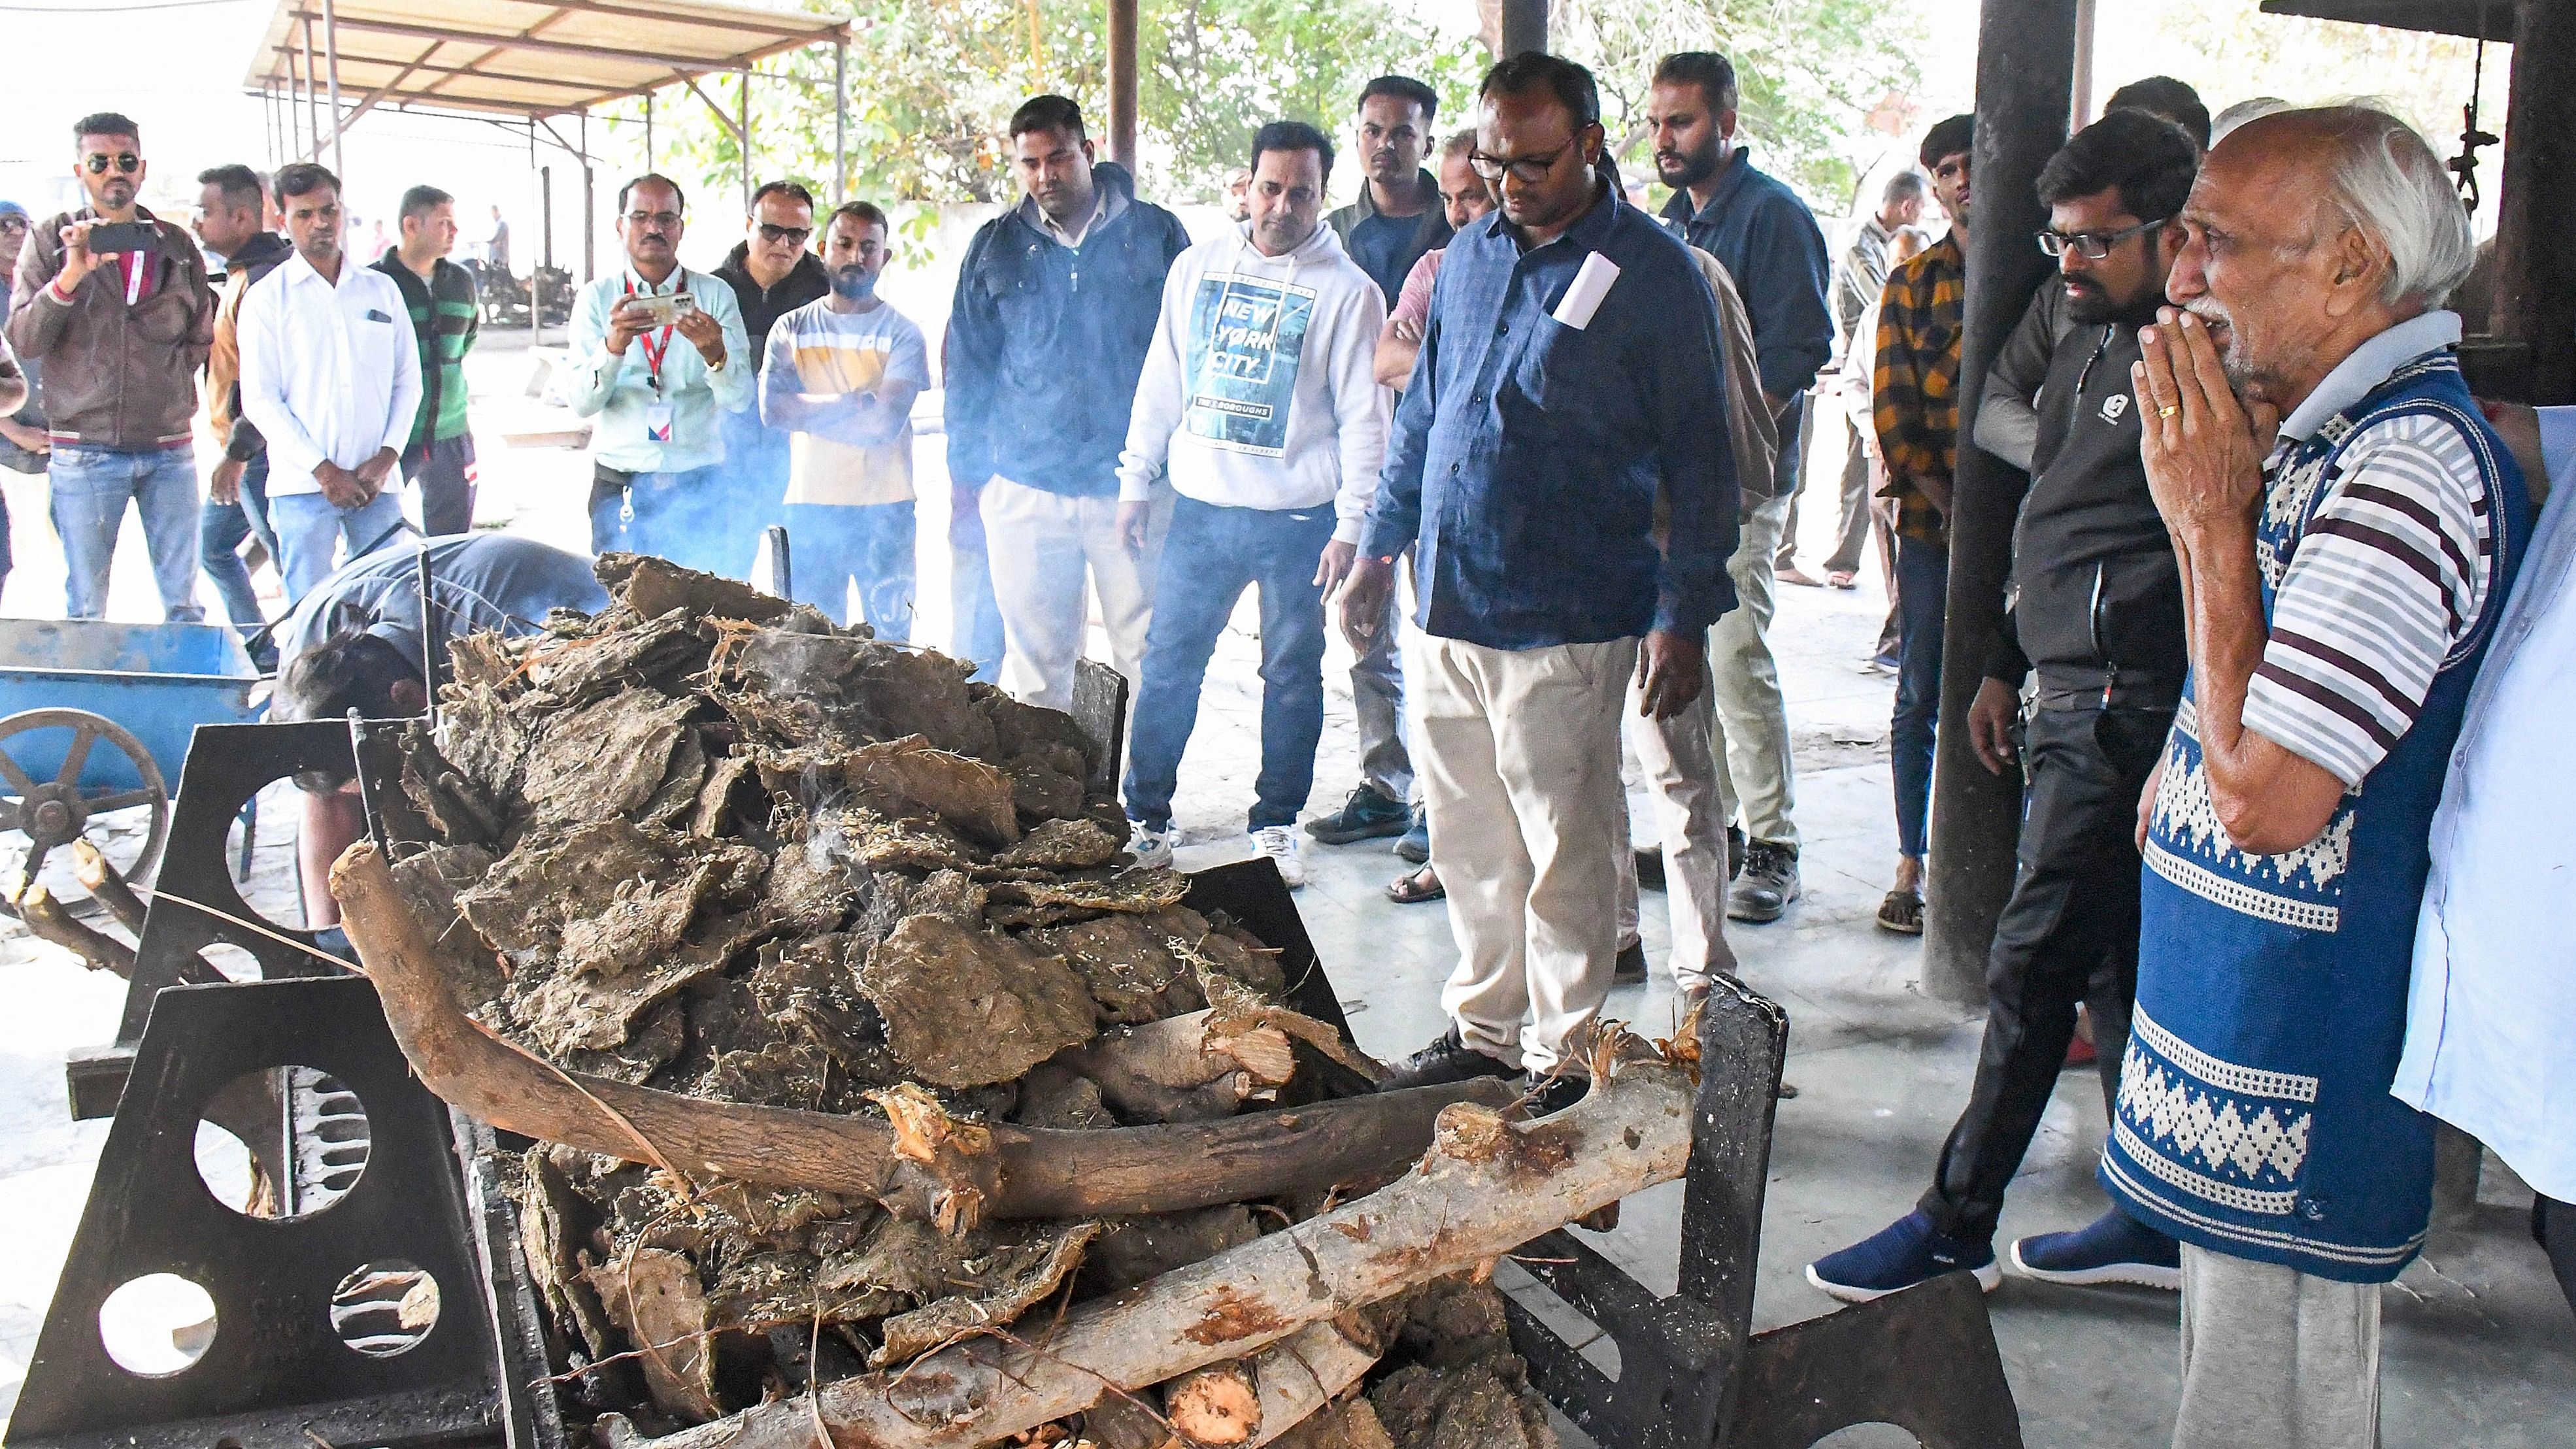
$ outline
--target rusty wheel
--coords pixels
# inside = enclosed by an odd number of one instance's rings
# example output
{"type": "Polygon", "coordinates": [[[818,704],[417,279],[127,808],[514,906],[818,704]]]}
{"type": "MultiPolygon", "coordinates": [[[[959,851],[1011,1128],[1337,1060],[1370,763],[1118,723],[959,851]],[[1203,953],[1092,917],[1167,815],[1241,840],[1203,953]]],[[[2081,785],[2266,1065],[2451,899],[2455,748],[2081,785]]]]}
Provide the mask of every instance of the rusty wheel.
{"type": "Polygon", "coordinates": [[[39,708],[0,718],[0,829],[0,833],[15,832],[25,835],[29,847],[23,864],[0,883],[9,892],[37,879],[52,851],[80,837],[96,817],[112,811],[149,807],[148,827],[140,851],[115,863],[128,880],[148,880],[167,843],[171,798],[157,764],[137,738],[110,719],[75,708],[39,708]],[[122,788],[84,788],[81,781],[101,743],[125,756],[141,785],[122,788]],[[52,765],[48,778],[40,779],[26,765],[52,765]],[[71,731],[67,744],[47,732],[71,731]]]}

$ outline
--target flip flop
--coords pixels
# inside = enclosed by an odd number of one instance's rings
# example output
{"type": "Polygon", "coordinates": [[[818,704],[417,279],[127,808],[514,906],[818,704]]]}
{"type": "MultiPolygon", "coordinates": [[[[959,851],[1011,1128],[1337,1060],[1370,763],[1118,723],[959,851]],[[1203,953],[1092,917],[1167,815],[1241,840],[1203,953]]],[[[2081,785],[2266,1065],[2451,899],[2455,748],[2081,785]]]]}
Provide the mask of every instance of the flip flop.
{"type": "Polygon", "coordinates": [[[1918,893],[1902,890],[1891,890],[1885,896],[1875,918],[1881,928],[1901,934],[1920,936],[1924,931],[1924,900],[1918,893]]]}
{"type": "Polygon", "coordinates": [[[1446,892],[1432,868],[1426,866],[1399,877],[1385,888],[1385,893],[1390,900],[1399,904],[1427,903],[1445,898],[1446,892]],[[1422,877],[1430,876],[1431,884],[1426,888],[1421,885],[1422,877]]]}
{"type": "Polygon", "coordinates": [[[1838,570],[1828,573],[1827,580],[1829,587],[1839,590],[1852,590],[1856,588],[1856,575],[1853,571],[1838,570]]]}

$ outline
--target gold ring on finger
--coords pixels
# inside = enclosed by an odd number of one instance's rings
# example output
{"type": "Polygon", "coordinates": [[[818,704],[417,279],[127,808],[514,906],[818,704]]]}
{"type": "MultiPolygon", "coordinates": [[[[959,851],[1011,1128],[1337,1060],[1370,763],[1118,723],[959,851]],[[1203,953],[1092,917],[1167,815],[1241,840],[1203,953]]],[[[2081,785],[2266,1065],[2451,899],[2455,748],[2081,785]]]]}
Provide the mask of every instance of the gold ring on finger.
{"type": "Polygon", "coordinates": [[[2170,419],[2181,411],[2179,404],[2168,404],[2160,406],[2157,410],[2157,416],[2161,419],[2170,419]]]}

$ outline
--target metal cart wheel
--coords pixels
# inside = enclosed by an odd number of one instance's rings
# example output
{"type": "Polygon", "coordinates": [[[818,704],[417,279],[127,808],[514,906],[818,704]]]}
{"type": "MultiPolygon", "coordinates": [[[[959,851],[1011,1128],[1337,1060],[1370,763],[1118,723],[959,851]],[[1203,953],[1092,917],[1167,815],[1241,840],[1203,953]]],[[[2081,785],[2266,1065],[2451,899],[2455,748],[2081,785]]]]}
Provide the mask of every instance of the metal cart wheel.
{"type": "Polygon", "coordinates": [[[137,881],[150,877],[167,843],[172,799],[156,762],[136,737],[110,719],[76,708],[39,708],[0,718],[0,778],[9,794],[0,800],[0,833],[15,831],[26,835],[30,847],[19,879],[34,882],[51,851],[81,837],[94,817],[110,811],[149,806],[150,820],[143,846],[132,860],[116,862],[122,874],[137,881]],[[141,780],[139,788],[84,791],[79,782],[95,747],[102,742],[124,754],[141,780]],[[25,746],[20,737],[51,728],[73,731],[53,779],[36,781],[20,765],[15,755],[25,746]]]}

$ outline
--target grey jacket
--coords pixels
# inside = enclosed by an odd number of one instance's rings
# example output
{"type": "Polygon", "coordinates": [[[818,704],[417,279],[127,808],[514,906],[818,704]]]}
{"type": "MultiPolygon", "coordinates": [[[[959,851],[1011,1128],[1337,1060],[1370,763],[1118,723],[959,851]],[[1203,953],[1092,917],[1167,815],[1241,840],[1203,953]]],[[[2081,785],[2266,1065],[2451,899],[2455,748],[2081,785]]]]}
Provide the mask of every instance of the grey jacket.
{"type": "Polygon", "coordinates": [[[105,263],[86,277],[67,302],[50,285],[63,268],[62,228],[95,215],[88,208],[50,218],[32,229],[20,259],[5,335],[22,358],[43,366],[45,409],[55,442],[137,452],[189,441],[197,401],[196,376],[206,363],[213,338],[215,302],[204,261],[187,229],[137,208],[137,217],[153,224],[160,240],[149,292],[131,307],[125,302],[119,266],[105,263]]]}

